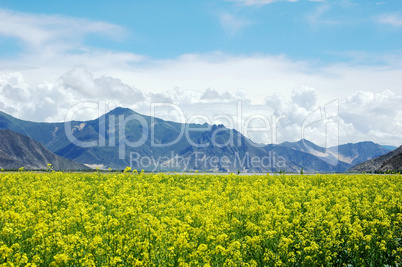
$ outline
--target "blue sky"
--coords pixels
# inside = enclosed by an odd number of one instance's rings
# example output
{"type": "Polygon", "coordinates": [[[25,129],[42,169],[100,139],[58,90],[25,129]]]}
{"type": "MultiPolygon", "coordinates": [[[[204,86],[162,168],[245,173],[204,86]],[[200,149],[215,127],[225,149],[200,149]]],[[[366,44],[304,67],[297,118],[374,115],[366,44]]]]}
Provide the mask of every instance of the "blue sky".
{"type": "MultiPolygon", "coordinates": [[[[223,113],[236,116],[237,101],[243,102],[244,121],[253,114],[262,114],[268,118],[272,115],[284,115],[278,135],[280,140],[253,139],[260,142],[299,141],[302,124],[307,117],[333,101],[339,103],[339,131],[341,143],[372,140],[380,143],[398,145],[402,142],[402,1],[312,0],[299,0],[143,1],[0,1],[0,109],[19,118],[40,121],[61,121],[71,107],[82,101],[95,101],[107,100],[115,106],[125,106],[149,115],[151,103],[165,102],[177,105],[188,118],[200,112],[210,118],[223,113]]],[[[322,139],[327,134],[312,127],[309,133],[314,140],[322,139]]],[[[157,116],[172,120],[179,120],[173,112],[160,112],[157,116]]],[[[91,119],[100,114],[85,112],[91,119]]],[[[238,125],[226,126],[239,129],[238,125]]],[[[211,119],[211,123],[220,123],[211,119]]]]}
{"type": "MultiPolygon", "coordinates": [[[[118,38],[102,38],[102,36],[90,35],[86,37],[84,43],[88,46],[136,53],[156,58],[169,58],[188,53],[204,53],[214,51],[221,51],[233,54],[252,54],[259,53],[284,54],[292,58],[315,60],[325,62],[350,60],[347,52],[353,51],[375,53],[391,53],[401,50],[402,36],[402,3],[398,1],[291,1],[272,1],[273,3],[248,4],[244,1],[120,1],[4,1],[0,1],[0,7],[7,10],[34,14],[61,15],[69,17],[83,18],[94,21],[102,21],[121,26],[126,33],[118,38]]],[[[3,54],[14,45],[18,45],[18,41],[3,37],[1,45],[3,54]]]]}

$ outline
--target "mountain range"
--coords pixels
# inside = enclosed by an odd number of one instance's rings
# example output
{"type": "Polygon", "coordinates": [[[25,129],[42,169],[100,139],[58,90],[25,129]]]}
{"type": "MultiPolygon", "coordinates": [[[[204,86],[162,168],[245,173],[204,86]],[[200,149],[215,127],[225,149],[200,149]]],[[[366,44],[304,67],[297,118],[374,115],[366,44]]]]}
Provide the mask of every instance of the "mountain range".
{"type": "Polygon", "coordinates": [[[304,172],[343,172],[355,165],[385,154],[390,151],[380,145],[372,142],[364,142],[353,144],[346,144],[326,149],[304,139],[297,142],[286,142],[275,145],[256,144],[236,130],[227,128],[222,125],[194,124],[183,124],[143,115],[126,108],[117,108],[96,119],[87,121],[74,121],[63,123],[48,123],[24,121],[13,117],[5,113],[0,112],[0,129],[8,129],[30,137],[39,142],[49,150],[62,157],[93,167],[123,169],[127,166],[138,169],[144,169],[150,171],[188,171],[192,170],[234,172],[238,171],[247,172],[300,172],[303,168],[304,172]]]}

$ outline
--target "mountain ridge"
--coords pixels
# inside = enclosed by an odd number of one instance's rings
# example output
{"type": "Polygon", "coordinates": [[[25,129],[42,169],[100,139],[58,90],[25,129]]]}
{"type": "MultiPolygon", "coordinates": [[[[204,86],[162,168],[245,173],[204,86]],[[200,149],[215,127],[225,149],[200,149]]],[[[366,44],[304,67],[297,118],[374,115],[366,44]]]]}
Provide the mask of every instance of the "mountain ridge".
{"type": "Polygon", "coordinates": [[[146,159],[155,163],[162,159],[165,165],[172,167],[165,170],[193,170],[197,169],[197,162],[203,166],[197,170],[211,171],[226,171],[271,172],[283,170],[287,172],[300,172],[302,168],[307,172],[342,172],[352,167],[352,163],[363,161],[388,151],[377,144],[347,144],[329,148],[323,148],[310,141],[303,139],[296,142],[286,142],[276,145],[269,145],[257,144],[250,140],[234,129],[227,128],[222,125],[215,125],[188,123],[183,124],[140,114],[130,109],[118,107],[95,119],[86,121],[73,121],[65,123],[42,123],[19,120],[5,113],[0,113],[0,129],[5,127],[30,136],[58,155],[89,165],[94,165],[116,169],[123,169],[127,166],[152,170],[159,170],[157,164],[144,164],[146,159]],[[284,162],[283,166],[271,166],[267,163],[263,166],[252,166],[250,162],[248,167],[236,165],[239,161],[249,161],[254,158],[274,161],[273,157],[284,162]],[[232,165],[224,167],[222,162],[213,166],[204,162],[215,157],[227,159],[232,165]],[[175,164],[180,160],[188,163],[186,169],[178,168],[175,164]],[[365,145],[372,145],[371,151],[365,151],[365,145]],[[138,143],[142,144],[137,146],[129,146],[138,143]],[[183,135],[183,129],[188,132],[183,135]],[[138,165],[132,163],[143,163],[138,165]],[[199,155],[204,155],[203,159],[199,155]]]}

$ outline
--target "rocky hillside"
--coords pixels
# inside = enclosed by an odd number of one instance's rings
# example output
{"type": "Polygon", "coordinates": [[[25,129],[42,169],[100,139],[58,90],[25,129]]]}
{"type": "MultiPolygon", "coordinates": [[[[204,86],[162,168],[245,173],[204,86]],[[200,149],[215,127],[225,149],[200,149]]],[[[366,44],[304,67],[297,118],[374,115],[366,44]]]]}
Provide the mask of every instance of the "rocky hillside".
{"type": "Polygon", "coordinates": [[[0,168],[7,169],[18,169],[22,167],[26,169],[46,169],[48,164],[52,164],[54,170],[78,170],[89,169],[84,165],[61,157],[51,152],[38,142],[28,137],[10,130],[0,130],[0,168]]]}
{"type": "Polygon", "coordinates": [[[386,154],[359,164],[348,170],[351,172],[375,172],[377,171],[384,172],[389,170],[394,171],[398,171],[402,170],[402,146],[400,146],[400,147],[386,154]]]}

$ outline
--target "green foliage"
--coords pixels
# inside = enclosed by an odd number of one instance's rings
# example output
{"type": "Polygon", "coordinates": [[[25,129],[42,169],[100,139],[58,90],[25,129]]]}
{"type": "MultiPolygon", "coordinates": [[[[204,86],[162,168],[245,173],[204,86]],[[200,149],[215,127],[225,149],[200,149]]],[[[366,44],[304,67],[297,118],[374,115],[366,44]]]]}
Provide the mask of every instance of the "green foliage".
{"type": "Polygon", "coordinates": [[[54,171],[53,168],[52,164],[50,163],[48,163],[47,166],[47,171],[50,172],[54,171]]]}

